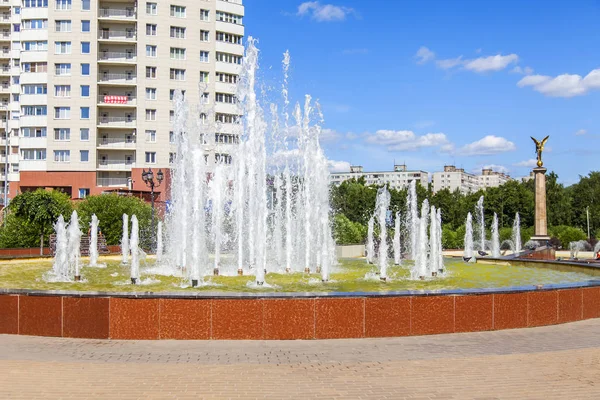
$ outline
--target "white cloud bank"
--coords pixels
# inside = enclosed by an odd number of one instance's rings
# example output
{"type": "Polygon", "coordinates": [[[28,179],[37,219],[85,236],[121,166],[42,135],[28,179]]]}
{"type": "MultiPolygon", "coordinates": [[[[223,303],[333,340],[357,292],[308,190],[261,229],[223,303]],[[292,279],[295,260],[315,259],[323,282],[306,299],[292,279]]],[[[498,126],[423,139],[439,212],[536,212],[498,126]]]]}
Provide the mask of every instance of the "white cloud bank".
{"type": "Polygon", "coordinates": [[[456,151],[457,155],[465,156],[488,155],[492,155],[516,150],[516,147],[514,143],[504,138],[493,135],[489,135],[479,140],[466,145],[456,151]]]}
{"type": "Polygon", "coordinates": [[[538,92],[550,97],[563,97],[567,98],[584,95],[593,90],[600,90],[600,68],[590,71],[585,77],[575,74],[562,74],[554,77],[543,75],[531,75],[523,77],[516,85],[521,88],[529,87],[538,92]]]}
{"type": "Polygon", "coordinates": [[[350,172],[350,168],[351,164],[349,162],[343,161],[328,160],[328,168],[331,173],[333,173],[350,172]]]}
{"type": "Polygon", "coordinates": [[[500,54],[488,56],[484,56],[472,59],[463,59],[462,55],[454,58],[442,59],[437,59],[435,53],[425,46],[421,46],[415,55],[418,64],[424,64],[430,61],[435,61],[437,67],[442,69],[447,70],[457,67],[477,73],[495,72],[506,69],[510,65],[518,63],[519,59],[517,54],[510,54],[504,55],[500,54]]]}
{"type": "Polygon", "coordinates": [[[330,4],[322,4],[317,1],[309,1],[301,4],[298,7],[297,15],[301,17],[307,16],[318,22],[326,22],[343,21],[350,15],[356,14],[355,10],[351,8],[342,6],[338,6],[330,4]]]}
{"type": "Polygon", "coordinates": [[[428,133],[424,135],[416,135],[413,131],[407,130],[379,130],[372,134],[368,134],[366,140],[367,143],[385,146],[390,151],[415,151],[424,148],[434,148],[438,147],[444,150],[449,150],[450,142],[444,133],[428,133]]]}
{"type": "Polygon", "coordinates": [[[523,161],[513,164],[518,167],[531,168],[537,167],[537,160],[535,159],[531,159],[523,161]]]}

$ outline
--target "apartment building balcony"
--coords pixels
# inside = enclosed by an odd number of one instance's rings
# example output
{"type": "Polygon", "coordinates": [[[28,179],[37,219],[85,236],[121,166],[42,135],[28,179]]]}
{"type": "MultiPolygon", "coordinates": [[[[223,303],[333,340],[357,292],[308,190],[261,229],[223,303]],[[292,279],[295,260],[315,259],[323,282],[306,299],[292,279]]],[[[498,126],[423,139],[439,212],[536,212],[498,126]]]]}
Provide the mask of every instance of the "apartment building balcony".
{"type": "Polygon", "coordinates": [[[137,85],[137,76],[134,71],[120,72],[100,71],[98,75],[98,84],[101,85],[129,86],[133,86],[137,85]]]}
{"type": "Polygon", "coordinates": [[[137,61],[137,57],[135,49],[127,49],[122,51],[118,50],[106,49],[100,49],[98,53],[98,62],[105,64],[135,64],[137,61]]]}
{"type": "Polygon", "coordinates": [[[125,157],[111,157],[107,154],[98,154],[97,169],[100,170],[126,171],[130,171],[130,170],[135,167],[135,154],[126,155],[125,157]]]}
{"type": "Polygon", "coordinates": [[[11,41],[11,33],[9,29],[5,29],[1,31],[0,32],[0,42],[7,42],[11,41]]]}
{"type": "Polygon", "coordinates": [[[119,150],[130,150],[136,148],[136,140],[134,135],[114,136],[104,135],[98,138],[97,145],[97,149],[102,150],[102,149],[119,150]]]}
{"type": "Polygon", "coordinates": [[[101,115],[98,119],[97,124],[99,128],[129,128],[127,129],[135,128],[137,122],[134,115],[118,116],[105,115],[101,115]]]}
{"type": "Polygon", "coordinates": [[[128,29],[122,30],[101,28],[98,33],[98,40],[101,42],[125,42],[123,43],[135,42],[137,39],[137,32],[133,29],[128,29]]]}
{"type": "Polygon", "coordinates": [[[127,94],[104,94],[102,95],[98,95],[98,106],[107,107],[136,107],[137,99],[135,95],[127,94]]]}
{"type": "Polygon", "coordinates": [[[99,8],[98,17],[99,20],[120,21],[129,22],[133,21],[137,19],[137,11],[134,6],[130,7],[101,7],[99,8]]]}
{"type": "Polygon", "coordinates": [[[11,72],[11,68],[9,64],[2,64],[4,65],[0,65],[0,76],[10,76],[12,71],[11,72]]]}
{"type": "Polygon", "coordinates": [[[11,52],[9,47],[7,45],[0,50],[0,59],[10,59],[11,57],[11,52]]]}
{"type": "Polygon", "coordinates": [[[127,187],[132,177],[97,177],[96,186],[101,187],[110,187],[119,188],[123,187],[123,188],[127,187]]]}
{"type": "Polygon", "coordinates": [[[4,12],[0,14],[0,25],[10,25],[12,17],[10,12],[4,12]]]}

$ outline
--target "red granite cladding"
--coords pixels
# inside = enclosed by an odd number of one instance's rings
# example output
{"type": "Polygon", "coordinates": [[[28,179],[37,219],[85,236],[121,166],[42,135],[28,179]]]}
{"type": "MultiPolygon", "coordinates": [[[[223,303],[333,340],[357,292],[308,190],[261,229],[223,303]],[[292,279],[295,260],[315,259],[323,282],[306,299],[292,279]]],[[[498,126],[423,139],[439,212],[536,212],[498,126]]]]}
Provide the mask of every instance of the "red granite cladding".
{"type": "Polygon", "coordinates": [[[468,332],[487,331],[493,329],[493,295],[472,295],[468,296],[457,296],[455,299],[455,332],[468,332]]]}
{"type": "Polygon", "coordinates": [[[24,335],[43,336],[54,336],[58,337],[62,336],[62,297],[38,296],[19,296],[19,333],[24,335]]]}
{"type": "Polygon", "coordinates": [[[63,297],[63,337],[99,339],[109,339],[109,298],[102,298],[98,297],[88,298],[79,298],[63,297]]]}
{"type": "Polygon", "coordinates": [[[316,321],[315,338],[320,339],[351,338],[359,338],[364,337],[365,307],[365,298],[317,298],[315,309],[316,321]]]}
{"type": "Polygon", "coordinates": [[[537,260],[543,260],[547,261],[556,259],[555,252],[556,251],[552,248],[548,248],[546,249],[538,250],[531,252],[533,253],[526,254],[518,258],[537,260]]]}
{"type": "Polygon", "coordinates": [[[426,296],[422,297],[413,297],[412,301],[411,322],[411,335],[417,335],[437,334],[454,332],[454,314],[455,296],[426,296]]]}
{"type": "Polygon", "coordinates": [[[15,295],[0,295],[0,334],[19,334],[19,328],[18,324],[19,320],[19,296],[15,295]]]}
{"type": "Polygon", "coordinates": [[[583,319],[596,318],[600,318],[600,286],[595,288],[586,288],[582,289],[583,302],[583,319]]]}
{"type": "Polygon", "coordinates": [[[510,294],[493,294],[494,310],[494,329],[497,330],[508,329],[523,328],[528,326],[528,298],[527,293],[514,293],[510,294]]]}
{"type": "Polygon", "coordinates": [[[540,291],[536,292],[528,292],[528,326],[530,327],[556,324],[558,320],[558,291],[540,291]]]}
{"type": "MultiPolygon", "coordinates": [[[[38,247],[36,248],[8,248],[0,249],[0,257],[40,257],[40,248],[38,247]]],[[[50,248],[46,247],[47,248],[43,248],[43,255],[51,255],[50,248]]]]}
{"type": "Polygon", "coordinates": [[[365,298],[365,337],[389,337],[406,336],[410,335],[411,329],[411,297],[378,297],[374,298],[365,298]]]}
{"type": "Polygon", "coordinates": [[[227,300],[215,300],[212,301],[212,339],[223,340],[258,340],[263,339],[263,301],[259,299],[227,300]]]}
{"type": "Polygon", "coordinates": [[[110,320],[109,324],[110,330],[110,339],[153,340],[159,339],[159,299],[138,299],[110,298],[110,320]]]}
{"type": "Polygon", "coordinates": [[[306,339],[314,339],[315,335],[315,299],[263,299],[264,314],[263,318],[264,334],[264,339],[271,340],[306,339]]]}
{"type": "Polygon", "coordinates": [[[167,299],[159,299],[160,311],[160,339],[191,340],[207,340],[211,338],[211,299],[189,300],[167,299]]]}
{"type": "Polygon", "coordinates": [[[564,323],[582,320],[582,308],[583,302],[581,289],[569,289],[567,290],[562,290],[558,291],[558,323],[564,323]]]}

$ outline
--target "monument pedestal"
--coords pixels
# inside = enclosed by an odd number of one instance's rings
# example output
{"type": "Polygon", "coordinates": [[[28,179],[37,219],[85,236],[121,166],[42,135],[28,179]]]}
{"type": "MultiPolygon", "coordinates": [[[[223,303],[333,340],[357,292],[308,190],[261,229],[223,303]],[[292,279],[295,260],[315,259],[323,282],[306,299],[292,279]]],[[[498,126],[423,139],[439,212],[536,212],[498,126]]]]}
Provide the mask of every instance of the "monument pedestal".
{"type": "Polygon", "coordinates": [[[543,167],[538,167],[533,169],[535,182],[535,219],[534,234],[531,238],[531,240],[538,241],[542,246],[545,242],[550,240],[547,230],[547,214],[546,191],[546,175],[547,169],[543,167]]]}

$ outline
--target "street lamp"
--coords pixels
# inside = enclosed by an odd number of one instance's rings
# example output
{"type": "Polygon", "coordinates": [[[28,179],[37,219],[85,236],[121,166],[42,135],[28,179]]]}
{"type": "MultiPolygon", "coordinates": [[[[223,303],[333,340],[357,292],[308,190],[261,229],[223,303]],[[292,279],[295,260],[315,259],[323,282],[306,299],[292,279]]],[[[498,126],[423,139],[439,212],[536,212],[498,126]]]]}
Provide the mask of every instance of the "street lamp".
{"type": "Polygon", "coordinates": [[[151,251],[155,251],[155,226],[154,222],[155,214],[154,195],[154,191],[155,187],[159,187],[164,179],[164,174],[160,168],[156,176],[156,181],[154,177],[154,173],[150,167],[148,170],[149,171],[143,170],[142,175],[142,179],[145,184],[151,189],[151,235],[152,238],[151,251]]]}

